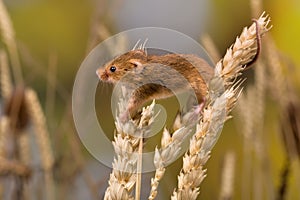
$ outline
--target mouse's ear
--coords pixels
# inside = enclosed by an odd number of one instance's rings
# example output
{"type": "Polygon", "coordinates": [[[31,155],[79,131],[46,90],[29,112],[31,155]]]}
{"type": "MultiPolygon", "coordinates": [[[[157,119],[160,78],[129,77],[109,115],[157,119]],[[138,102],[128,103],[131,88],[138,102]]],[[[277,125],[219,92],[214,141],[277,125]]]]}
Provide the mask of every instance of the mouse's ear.
{"type": "Polygon", "coordinates": [[[129,62],[135,66],[133,67],[138,67],[138,68],[142,67],[142,63],[137,59],[130,59],[129,62]]]}
{"type": "Polygon", "coordinates": [[[142,71],[143,67],[143,64],[137,59],[130,59],[129,62],[134,65],[134,67],[137,73],[140,73],[138,72],[142,71]]]}

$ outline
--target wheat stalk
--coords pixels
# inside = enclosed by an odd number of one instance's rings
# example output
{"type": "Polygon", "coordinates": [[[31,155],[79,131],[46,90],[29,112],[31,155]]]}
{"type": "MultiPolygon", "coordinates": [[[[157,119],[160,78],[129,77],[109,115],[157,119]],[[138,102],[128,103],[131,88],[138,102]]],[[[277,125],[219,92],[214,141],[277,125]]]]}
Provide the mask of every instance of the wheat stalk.
{"type": "Polygon", "coordinates": [[[271,79],[272,77],[272,81],[269,86],[272,93],[272,94],[282,108],[286,107],[289,101],[289,95],[285,94],[287,93],[287,86],[286,81],[287,83],[286,77],[284,76],[282,64],[282,60],[280,59],[280,55],[275,44],[275,43],[271,37],[267,37],[266,40],[266,54],[270,75],[271,79]]]}
{"type": "Polygon", "coordinates": [[[15,33],[13,29],[12,23],[6,8],[2,0],[0,0],[0,29],[2,36],[3,41],[7,47],[12,65],[13,73],[14,78],[16,82],[21,83],[19,84],[23,83],[23,79],[21,69],[18,52],[17,49],[17,45],[15,39],[15,33]]]}
{"type": "Polygon", "coordinates": [[[202,117],[197,127],[197,130],[190,141],[190,147],[183,158],[183,166],[178,178],[178,187],[173,193],[171,199],[196,199],[199,193],[199,187],[202,181],[205,177],[206,170],[203,167],[209,157],[210,152],[214,144],[218,138],[219,132],[223,123],[229,118],[229,114],[235,105],[239,96],[241,93],[241,81],[234,81],[244,69],[244,66],[251,62],[256,56],[257,46],[257,32],[260,36],[269,30],[268,25],[270,21],[269,17],[264,15],[264,12],[258,20],[249,27],[244,29],[240,36],[236,40],[234,44],[228,49],[223,59],[218,62],[215,69],[215,76],[210,83],[210,94],[208,98],[209,105],[204,109],[202,117]],[[220,80],[225,87],[225,90],[218,95],[220,80]]]}
{"type": "MultiPolygon", "coordinates": [[[[256,153],[257,159],[258,157],[256,164],[258,169],[253,171],[257,174],[257,178],[254,178],[253,186],[254,188],[254,199],[263,199],[263,193],[265,190],[266,197],[270,199],[274,199],[274,190],[273,185],[271,181],[272,177],[269,163],[270,163],[269,157],[266,150],[266,141],[269,141],[265,138],[262,138],[265,136],[264,131],[264,127],[265,121],[264,123],[265,103],[265,97],[267,86],[267,70],[266,65],[261,59],[256,63],[255,78],[255,89],[256,91],[253,110],[256,110],[253,117],[255,126],[257,131],[255,132],[254,145],[256,153]]],[[[257,16],[258,14],[262,12],[262,0],[250,0],[251,13],[253,17],[257,16]]],[[[267,45],[264,50],[268,48],[267,45]]],[[[264,54],[267,51],[263,51],[264,54]]]]}
{"type": "MultiPolygon", "coordinates": [[[[21,133],[17,142],[20,150],[19,152],[20,156],[20,162],[26,166],[30,166],[30,163],[32,160],[30,148],[30,136],[28,131],[24,130],[23,129],[23,133],[21,133]]],[[[23,193],[24,199],[32,199],[33,197],[31,192],[30,191],[30,185],[28,181],[24,181],[23,186],[23,193]]]]}
{"type": "Polygon", "coordinates": [[[222,200],[228,200],[232,199],[233,185],[234,180],[235,164],[235,155],[233,152],[229,152],[225,155],[224,164],[224,168],[223,166],[221,185],[221,190],[219,199],[222,200]]]}
{"type": "Polygon", "coordinates": [[[242,171],[243,181],[241,186],[242,188],[242,199],[246,199],[244,200],[250,199],[250,191],[249,184],[251,177],[251,173],[252,159],[250,159],[251,151],[253,147],[253,136],[254,134],[253,129],[254,125],[254,121],[253,119],[255,115],[254,114],[255,110],[253,110],[255,106],[255,100],[254,102],[255,94],[255,89],[252,85],[252,87],[248,87],[244,94],[240,97],[237,109],[240,115],[240,119],[242,125],[243,123],[243,128],[241,132],[242,132],[244,140],[243,147],[243,167],[242,171]]]}
{"type": "Polygon", "coordinates": [[[214,63],[218,62],[219,61],[221,57],[220,53],[217,48],[211,37],[207,34],[205,34],[200,37],[202,38],[200,38],[203,45],[205,49],[208,53],[212,59],[214,63]]]}

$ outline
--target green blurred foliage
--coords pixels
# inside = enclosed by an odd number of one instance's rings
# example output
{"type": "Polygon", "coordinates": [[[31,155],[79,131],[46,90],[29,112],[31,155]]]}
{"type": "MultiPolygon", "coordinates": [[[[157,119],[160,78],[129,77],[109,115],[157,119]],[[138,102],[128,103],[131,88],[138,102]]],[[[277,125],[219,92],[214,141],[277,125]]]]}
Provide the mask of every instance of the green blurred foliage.
{"type": "MultiPolygon", "coordinates": [[[[72,0],[52,1],[43,1],[34,3],[22,4],[22,6],[14,6],[9,9],[14,25],[17,39],[26,45],[35,58],[39,60],[45,67],[44,71],[46,72],[49,56],[49,54],[54,53],[58,54],[58,79],[69,88],[71,87],[76,72],[85,55],[91,17],[92,10],[92,6],[89,1],[81,0],[72,0]]],[[[29,65],[27,70],[23,70],[25,74],[30,73],[31,69],[29,65]]]]}
{"type": "Polygon", "coordinates": [[[300,63],[300,50],[299,45],[300,47],[300,41],[298,38],[300,34],[300,24],[299,26],[300,18],[300,2],[296,0],[292,0],[284,1],[276,0],[274,1],[268,0],[266,6],[272,17],[272,22],[274,26],[272,33],[276,40],[276,42],[280,50],[287,55],[294,61],[296,62],[299,67],[300,63]]]}

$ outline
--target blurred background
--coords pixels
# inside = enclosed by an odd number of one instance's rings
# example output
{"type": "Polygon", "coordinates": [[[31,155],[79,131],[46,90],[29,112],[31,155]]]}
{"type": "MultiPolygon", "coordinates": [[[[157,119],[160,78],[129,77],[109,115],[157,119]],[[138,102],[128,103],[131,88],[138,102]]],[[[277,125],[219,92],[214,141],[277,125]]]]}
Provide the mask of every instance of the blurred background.
{"type": "MultiPolygon", "coordinates": [[[[244,74],[247,78],[241,101],[232,114],[234,118],[227,122],[206,166],[207,176],[201,185],[199,199],[300,199],[299,189],[300,185],[300,111],[299,107],[300,81],[300,23],[300,0],[281,0],[242,0],[200,0],[183,1],[177,0],[150,1],[133,0],[129,1],[115,0],[1,0],[0,14],[1,84],[12,78],[11,87],[2,87],[0,97],[1,125],[0,142],[1,153],[0,170],[0,199],[23,199],[22,195],[27,199],[98,199],[102,199],[111,170],[94,159],[81,144],[73,124],[71,104],[73,82],[81,63],[93,47],[110,36],[131,28],[150,26],[165,27],[180,31],[203,44],[216,62],[222,56],[244,28],[252,23],[252,18],[258,18],[264,10],[271,16],[272,29],[263,40],[260,62],[244,74]],[[228,162],[231,169],[231,193],[224,195],[222,182],[225,169],[228,169],[228,162]],[[13,124],[5,124],[4,116],[9,117],[14,114],[14,101],[20,101],[18,120],[13,124]],[[22,98],[28,93],[24,86],[31,91],[32,103],[22,103],[22,98]],[[255,71],[259,67],[265,70],[261,76],[255,71]],[[22,158],[22,152],[31,152],[29,157],[22,158]],[[43,132],[42,136],[35,135],[31,132],[43,132]],[[22,118],[21,111],[24,106],[26,111],[22,118]],[[15,133],[5,135],[5,129],[15,133]],[[34,113],[41,114],[37,118],[34,113]],[[5,72],[10,78],[5,77],[5,72]]],[[[179,160],[167,168],[167,172],[160,185],[157,199],[168,199],[177,183],[177,175],[183,162],[179,160]]],[[[96,99],[104,99],[98,110],[105,109],[112,87],[99,85],[96,99]],[[103,91],[101,87],[109,87],[103,91]]],[[[143,175],[142,199],[146,199],[150,186],[150,179],[153,173],[143,175]]],[[[112,139],[114,126],[110,112],[107,121],[103,122],[108,137],[112,139]]],[[[161,102],[172,110],[177,101],[172,100],[161,102]]],[[[158,136],[148,143],[152,149],[159,140],[158,136]]]]}

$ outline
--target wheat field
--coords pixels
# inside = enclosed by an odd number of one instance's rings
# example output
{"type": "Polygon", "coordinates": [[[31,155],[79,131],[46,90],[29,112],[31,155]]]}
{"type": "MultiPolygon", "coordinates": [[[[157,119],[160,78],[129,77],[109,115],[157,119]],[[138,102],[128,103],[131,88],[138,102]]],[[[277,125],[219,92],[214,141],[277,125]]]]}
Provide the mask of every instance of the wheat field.
{"type": "MultiPolygon", "coordinates": [[[[39,2],[32,0],[24,3],[0,0],[0,142],[0,199],[6,200],[57,199],[211,199],[229,200],[233,199],[254,200],[274,199],[281,200],[300,199],[300,108],[299,95],[300,65],[297,35],[300,31],[297,23],[300,19],[297,1],[290,0],[284,5],[278,0],[274,1],[252,0],[246,1],[230,0],[225,3],[215,0],[206,5],[210,12],[202,20],[206,20],[202,28],[193,26],[192,18],[190,23],[191,29],[203,29],[200,34],[196,35],[196,40],[203,45],[214,63],[214,77],[208,84],[208,92],[205,103],[178,114],[178,104],[174,98],[149,102],[141,112],[140,118],[123,120],[121,116],[114,118],[110,106],[112,86],[98,83],[95,96],[95,109],[99,122],[114,150],[114,155],[102,152],[111,159],[112,169],[93,157],[78,133],[72,114],[72,91],[76,74],[82,62],[95,46],[121,31],[128,22],[118,19],[126,9],[133,10],[126,2],[117,0],[113,1],[98,0],[92,1],[53,1],[47,0],[39,2]],[[156,135],[147,139],[143,138],[151,131],[151,126],[159,120],[155,110],[157,103],[165,106],[168,117],[165,127],[156,135]],[[150,172],[142,173],[142,152],[153,152],[152,164],[155,168],[150,172]],[[185,150],[181,155],[184,137],[191,135],[185,150]],[[100,120],[104,112],[106,117],[100,120]]],[[[125,37],[108,47],[109,51],[123,52],[128,42],[125,37]]],[[[142,16],[137,23],[130,13],[125,16],[133,23],[150,24],[142,16]]],[[[126,111],[125,97],[118,99],[119,112],[126,111]]],[[[174,27],[185,27],[184,15],[182,21],[174,19],[174,27]]],[[[181,7],[201,12],[203,8],[192,9],[189,3],[180,3],[181,7]]],[[[122,95],[126,96],[126,88],[122,88],[122,95]]],[[[172,8],[166,8],[172,16],[172,8]]],[[[173,23],[165,23],[166,28],[173,23]]]]}

